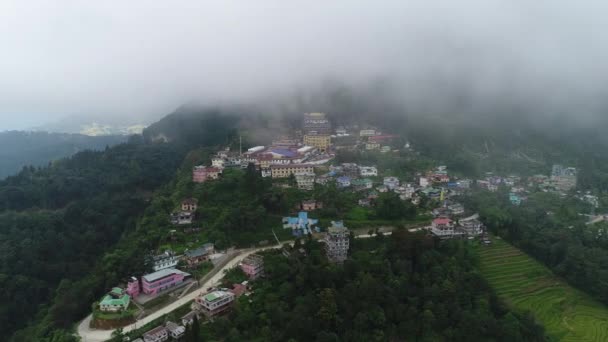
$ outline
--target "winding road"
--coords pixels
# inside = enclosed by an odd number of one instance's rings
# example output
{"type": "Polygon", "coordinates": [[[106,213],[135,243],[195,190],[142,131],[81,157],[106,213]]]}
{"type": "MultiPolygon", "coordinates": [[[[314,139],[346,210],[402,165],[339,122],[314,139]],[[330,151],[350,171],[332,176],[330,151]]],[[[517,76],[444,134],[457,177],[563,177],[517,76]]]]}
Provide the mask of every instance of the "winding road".
{"type": "MultiPolygon", "coordinates": [[[[201,292],[200,290],[188,294],[183,297],[134,323],[123,328],[123,332],[126,333],[139,328],[152,321],[162,316],[175,310],[181,306],[195,299],[201,292]]],[[[102,342],[111,338],[112,330],[107,330],[91,329],[90,326],[92,315],[88,315],[77,327],[77,334],[83,342],[102,342]]],[[[224,276],[224,271],[235,267],[246,257],[251,254],[268,249],[274,249],[279,248],[283,245],[275,245],[271,246],[253,249],[245,250],[241,253],[237,255],[225,265],[212,277],[203,284],[200,289],[205,289],[218,283],[224,276]]]]}

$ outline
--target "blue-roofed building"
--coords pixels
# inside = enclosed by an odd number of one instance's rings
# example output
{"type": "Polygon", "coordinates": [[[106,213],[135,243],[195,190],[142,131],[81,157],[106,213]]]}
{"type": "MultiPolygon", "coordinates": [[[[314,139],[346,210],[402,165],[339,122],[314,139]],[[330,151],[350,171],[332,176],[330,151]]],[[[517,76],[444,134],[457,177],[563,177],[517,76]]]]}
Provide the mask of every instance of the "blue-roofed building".
{"type": "Polygon", "coordinates": [[[321,230],[316,226],[318,223],[318,219],[314,219],[308,218],[308,213],[304,211],[299,212],[297,217],[283,217],[282,221],[284,229],[291,229],[294,236],[300,236],[310,234],[312,233],[312,230],[319,231],[321,230]]]}
{"type": "Polygon", "coordinates": [[[298,155],[297,151],[295,151],[288,149],[279,148],[275,148],[270,150],[271,153],[274,154],[281,156],[281,157],[290,158],[296,157],[298,155]]]}
{"type": "Polygon", "coordinates": [[[338,187],[349,187],[351,184],[351,178],[347,176],[341,176],[336,179],[338,187]]]}
{"type": "Polygon", "coordinates": [[[515,205],[520,205],[522,201],[521,197],[518,195],[514,193],[510,193],[509,195],[509,199],[512,204],[515,205]]]}

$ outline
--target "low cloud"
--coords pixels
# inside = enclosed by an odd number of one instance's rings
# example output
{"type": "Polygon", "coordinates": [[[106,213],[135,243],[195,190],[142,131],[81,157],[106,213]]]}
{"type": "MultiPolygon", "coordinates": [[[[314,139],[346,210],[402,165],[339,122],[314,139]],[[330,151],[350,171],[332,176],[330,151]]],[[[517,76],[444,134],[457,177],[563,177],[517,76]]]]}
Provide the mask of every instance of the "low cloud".
{"type": "Polygon", "coordinates": [[[525,111],[533,115],[570,115],[592,118],[605,110],[605,93],[608,71],[603,65],[608,53],[608,39],[604,17],[608,5],[599,1],[428,1],[337,1],[312,3],[308,1],[245,1],[212,3],[201,1],[128,1],[78,2],[65,0],[45,1],[8,1],[0,3],[0,130],[28,125],[33,121],[51,121],[67,116],[116,118],[129,121],[152,120],[189,101],[204,103],[250,101],[295,94],[300,89],[320,89],[329,78],[354,88],[372,88],[377,84],[384,84],[386,92],[413,112],[425,113],[525,111]]]}

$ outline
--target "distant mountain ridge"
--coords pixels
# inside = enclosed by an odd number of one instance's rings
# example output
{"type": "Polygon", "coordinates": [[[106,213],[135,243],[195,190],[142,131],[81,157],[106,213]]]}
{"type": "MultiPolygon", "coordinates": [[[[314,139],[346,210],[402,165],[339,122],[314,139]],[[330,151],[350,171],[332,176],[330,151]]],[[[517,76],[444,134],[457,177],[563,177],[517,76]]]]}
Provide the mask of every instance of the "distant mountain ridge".
{"type": "Polygon", "coordinates": [[[80,151],[87,150],[100,150],[106,147],[125,142],[129,138],[125,135],[91,136],[79,134],[59,133],[37,132],[15,131],[8,131],[4,132],[0,132],[0,180],[17,172],[25,166],[40,166],[45,165],[54,160],[70,156],[80,151]]]}

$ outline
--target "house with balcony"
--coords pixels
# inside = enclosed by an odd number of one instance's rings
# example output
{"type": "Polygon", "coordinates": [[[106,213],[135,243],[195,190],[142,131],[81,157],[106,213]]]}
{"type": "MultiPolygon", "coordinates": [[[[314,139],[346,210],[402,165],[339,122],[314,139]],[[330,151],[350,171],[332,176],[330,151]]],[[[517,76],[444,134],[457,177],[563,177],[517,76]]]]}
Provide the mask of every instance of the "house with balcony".
{"type": "Polygon", "coordinates": [[[187,329],[183,326],[170,321],[165,322],[165,327],[168,333],[168,334],[172,339],[177,340],[181,338],[185,333],[187,329]]]}
{"type": "Polygon", "coordinates": [[[384,177],[383,181],[383,185],[385,185],[389,190],[393,190],[399,186],[400,182],[398,178],[396,177],[384,177]]]}
{"type": "Polygon", "coordinates": [[[326,256],[330,262],[341,264],[347,259],[349,247],[349,230],[344,226],[342,221],[331,221],[332,225],[327,230],[325,238],[323,241],[325,245],[326,256]]]}
{"type": "Polygon", "coordinates": [[[188,198],[181,201],[181,209],[182,211],[186,211],[193,212],[197,210],[198,206],[198,199],[192,198],[188,198]]]}
{"type": "Polygon", "coordinates": [[[312,199],[310,200],[303,200],[300,205],[300,209],[304,211],[311,211],[315,210],[320,209],[323,207],[322,202],[312,199]]]}
{"type": "Polygon", "coordinates": [[[170,250],[166,250],[165,252],[158,255],[151,256],[151,260],[153,265],[153,270],[156,271],[177,266],[179,258],[174,252],[170,250]]]}
{"type": "Polygon", "coordinates": [[[203,314],[207,317],[212,317],[228,312],[232,307],[236,297],[232,292],[229,291],[217,290],[212,292],[201,295],[196,297],[195,301],[203,314]]]}
{"type": "Polygon", "coordinates": [[[251,254],[241,261],[240,266],[242,270],[249,278],[253,280],[258,278],[264,274],[264,264],[263,257],[259,255],[255,254],[251,254]]]}
{"type": "Polygon", "coordinates": [[[432,221],[431,228],[431,232],[435,235],[441,238],[446,238],[454,236],[455,231],[454,230],[455,226],[453,221],[451,219],[443,217],[436,218],[432,221]]]}
{"type": "Polygon", "coordinates": [[[162,292],[182,284],[190,275],[190,274],[174,268],[168,268],[145,275],[141,279],[143,293],[149,295],[157,295],[162,292]]]}
{"type": "Polygon", "coordinates": [[[167,341],[169,337],[169,333],[165,327],[163,326],[159,326],[155,328],[144,333],[142,337],[143,337],[144,342],[160,342],[167,341]]]}
{"type": "Polygon", "coordinates": [[[195,213],[190,211],[179,211],[171,213],[170,218],[170,222],[175,225],[181,225],[192,224],[193,221],[195,216],[195,213]]]}
{"type": "Polygon", "coordinates": [[[214,253],[214,244],[210,243],[207,243],[202,246],[198,248],[191,250],[185,250],[183,259],[189,267],[195,267],[204,262],[209,260],[211,255],[214,253]]]}
{"type": "Polygon", "coordinates": [[[296,181],[298,189],[303,190],[313,190],[315,182],[315,176],[314,172],[312,173],[296,173],[295,176],[296,181]]]}
{"type": "Polygon", "coordinates": [[[351,178],[347,176],[340,176],[342,177],[338,177],[336,180],[338,187],[343,188],[345,188],[351,186],[351,178]]]}
{"type": "Polygon", "coordinates": [[[376,167],[374,166],[360,166],[359,169],[359,173],[361,177],[374,177],[378,176],[378,171],[376,167]]]}

